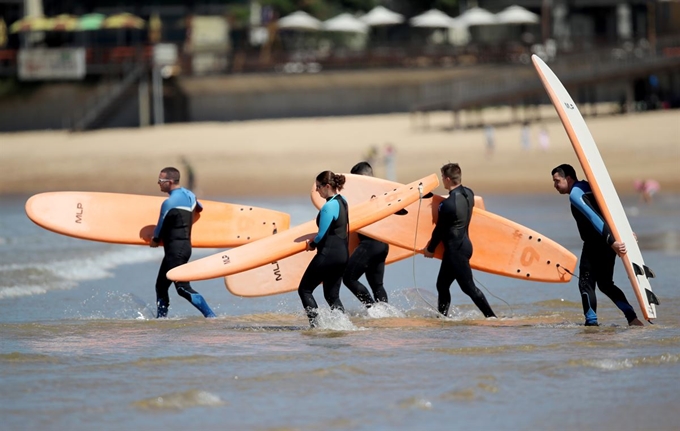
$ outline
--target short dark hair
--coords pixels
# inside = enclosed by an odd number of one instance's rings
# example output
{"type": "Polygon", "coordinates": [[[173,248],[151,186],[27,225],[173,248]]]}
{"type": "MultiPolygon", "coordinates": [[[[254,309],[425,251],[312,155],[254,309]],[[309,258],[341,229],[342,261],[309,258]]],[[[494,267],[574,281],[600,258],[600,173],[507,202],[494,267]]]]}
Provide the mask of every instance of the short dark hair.
{"type": "Polygon", "coordinates": [[[166,178],[171,179],[174,184],[178,184],[180,181],[180,174],[179,170],[173,167],[166,167],[161,170],[161,173],[165,173],[166,174],[166,178]]]}
{"type": "Polygon", "coordinates": [[[568,164],[561,164],[553,169],[550,174],[554,176],[556,172],[563,178],[571,177],[574,181],[578,181],[577,175],[574,168],[568,164]]]}
{"type": "Polygon", "coordinates": [[[368,162],[364,161],[358,163],[352,167],[350,173],[355,174],[369,176],[374,176],[372,167],[368,162]]]}
{"type": "Polygon", "coordinates": [[[445,177],[450,178],[454,184],[460,184],[462,180],[462,171],[458,163],[449,163],[441,167],[441,174],[445,177]]]}

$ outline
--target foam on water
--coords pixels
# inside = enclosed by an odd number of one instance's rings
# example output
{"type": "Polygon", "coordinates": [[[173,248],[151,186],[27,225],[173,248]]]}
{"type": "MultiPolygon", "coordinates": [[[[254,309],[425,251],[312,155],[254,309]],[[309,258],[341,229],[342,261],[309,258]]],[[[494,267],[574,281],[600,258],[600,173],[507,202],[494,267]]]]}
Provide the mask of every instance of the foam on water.
{"type": "Polygon", "coordinates": [[[158,251],[145,248],[130,246],[122,246],[122,248],[98,253],[91,257],[79,258],[74,257],[45,263],[13,263],[0,266],[0,299],[44,294],[50,291],[67,290],[75,287],[81,281],[104,279],[112,277],[114,269],[122,265],[155,260],[160,257],[158,251]],[[25,282],[30,279],[30,283],[25,282]]]}
{"type": "Polygon", "coordinates": [[[188,391],[165,394],[160,396],[149,398],[134,402],[132,406],[145,410],[181,410],[194,407],[208,407],[219,406],[225,404],[219,396],[206,391],[193,389],[188,391]]]}

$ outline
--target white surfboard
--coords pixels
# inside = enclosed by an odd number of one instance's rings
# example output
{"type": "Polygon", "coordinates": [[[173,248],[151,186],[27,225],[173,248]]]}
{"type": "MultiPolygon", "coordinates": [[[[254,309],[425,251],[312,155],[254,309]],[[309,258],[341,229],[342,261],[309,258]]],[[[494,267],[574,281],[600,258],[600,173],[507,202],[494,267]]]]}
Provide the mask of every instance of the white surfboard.
{"type": "Polygon", "coordinates": [[[654,273],[646,266],[623,207],[595,142],[577,106],[561,82],[548,66],[538,56],[532,55],[532,61],[568,135],[602,212],[603,216],[617,241],[623,241],[626,245],[627,253],[622,256],[622,261],[644,316],[648,321],[657,317],[655,305],[660,304],[652,291],[649,279],[654,277],[654,273]]]}

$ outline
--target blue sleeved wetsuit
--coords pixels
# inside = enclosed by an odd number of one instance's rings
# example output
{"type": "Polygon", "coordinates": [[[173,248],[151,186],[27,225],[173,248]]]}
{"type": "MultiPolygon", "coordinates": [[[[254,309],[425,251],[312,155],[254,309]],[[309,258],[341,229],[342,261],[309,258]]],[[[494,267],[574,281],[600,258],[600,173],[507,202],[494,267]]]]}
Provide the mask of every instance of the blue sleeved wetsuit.
{"type": "Polygon", "coordinates": [[[576,222],[581,238],[584,242],[579,265],[579,288],[581,295],[586,325],[597,325],[597,301],[595,291],[596,286],[615,303],[624,314],[629,323],[637,317],[635,312],[622,291],[614,284],[613,277],[616,257],[616,253],[610,246],[616,241],[601,214],[601,210],[592,192],[590,185],[587,181],[576,181],[569,194],[572,214],[576,222]]]}
{"type": "Polygon", "coordinates": [[[610,246],[614,243],[614,239],[609,228],[601,215],[601,211],[593,195],[590,185],[587,181],[577,181],[573,186],[570,192],[569,196],[572,214],[576,221],[581,238],[584,242],[605,243],[610,246]]]}
{"type": "MultiPolygon", "coordinates": [[[[172,281],[168,279],[166,275],[168,271],[187,262],[191,256],[191,234],[194,211],[200,212],[203,208],[192,192],[183,188],[178,188],[170,191],[169,196],[162,204],[158,222],[154,232],[154,241],[163,243],[165,254],[156,281],[156,289],[158,313],[156,317],[166,317],[170,301],[168,291],[172,281]]],[[[206,317],[216,317],[200,293],[193,290],[188,282],[175,282],[175,286],[179,295],[189,301],[206,317]]]]}
{"type": "Polygon", "coordinates": [[[441,241],[444,245],[444,251],[436,284],[438,295],[438,311],[446,316],[451,302],[450,287],[453,282],[457,280],[462,291],[470,297],[486,318],[495,316],[484,295],[475,285],[469,262],[473,251],[472,244],[469,238],[468,231],[474,205],[474,192],[468,188],[460,185],[450,190],[449,197],[442,201],[439,206],[437,221],[427,248],[432,254],[441,241]]]}
{"type": "Polygon", "coordinates": [[[319,229],[317,234],[310,245],[316,248],[317,252],[307,268],[300,282],[298,292],[305,310],[312,326],[314,326],[318,307],[313,295],[313,291],[319,284],[323,283],[324,296],[331,309],[344,310],[339,294],[343,273],[349,257],[349,249],[348,245],[349,231],[348,204],[342,196],[337,194],[328,199],[318,214],[316,222],[319,229]]]}

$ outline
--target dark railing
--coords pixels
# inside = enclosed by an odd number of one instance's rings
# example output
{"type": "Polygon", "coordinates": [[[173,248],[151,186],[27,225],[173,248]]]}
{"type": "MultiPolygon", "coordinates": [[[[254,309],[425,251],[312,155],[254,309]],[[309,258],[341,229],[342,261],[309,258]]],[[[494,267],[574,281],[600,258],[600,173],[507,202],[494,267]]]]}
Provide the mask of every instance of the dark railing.
{"type": "MultiPolygon", "coordinates": [[[[647,74],[666,69],[680,69],[680,38],[666,40],[657,44],[656,49],[645,47],[608,48],[584,53],[573,53],[569,55],[558,55],[551,63],[551,67],[567,87],[590,84],[608,80],[643,76],[647,74]]],[[[506,103],[545,95],[543,89],[532,70],[527,68],[518,68],[511,73],[502,73],[495,76],[486,74],[482,77],[475,77],[422,84],[420,91],[420,102],[413,107],[413,111],[448,110],[457,110],[491,105],[497,103],[506,103]]]]}
{"type": "MultiPolygon", "coordinates": [[[[503,44],[489,45],[471,44],[461,47],[449,45],[428,45],[406,44],[372,45],[361,51],[354,51],[344,48],[338,48],[326,53],[310,50],[285,50],[279,47],[271,50],[239,49],[228,51],[223,50],[208,52],[226,59],[224,67],[212,70],[207,73],[298,73],[317,72],[321,70],[355,70],[377,68],[406,68],[457,67],[484,64],[527,64],[531,54],[530,48],[517,42],[509,42],[503,44]]],[[[579,58],[589,58],[596,62],[615,56],[620,60],[630,58],[634,61],[642,55],[670,55],[680,48],[680,37],[658,38],[655,46],[632,45],[628,47],[624,44],[579,49],[559,50],[556,59],[579,58]]],[[[87,72],[91,75],[105,75],[119,73],[123,64],[131,62],[150,62],[153,54],[153,45],[136,45],[138,46],[86,47],[87,72]]],[[[0,76],[16,75],[16,64],[17,50],[0,50],[0,76]]],[[[179,46],[182,74],[193,74],[192,60],[193,54],[179,46]]],[[[199,53],[205,55],[206,50],[199,53]]]]}
{"type": "Polygon", "coordinates": [[[146,64],[142,62],[136,63],[127,63],[121,66],[123,69],[122,79],[114,82],[101,82],[94,93],[80,108],[76,109],[64,117],[64,125],[73,131],[83,131],[95,128],[97,123],[106,115],[120,102],[122,98],[149,70],[146,64]]]}

